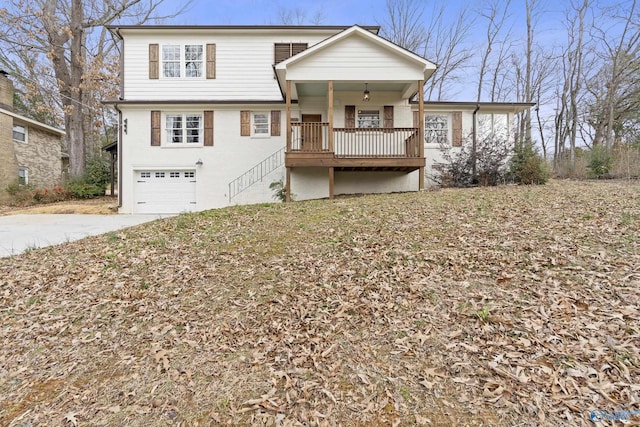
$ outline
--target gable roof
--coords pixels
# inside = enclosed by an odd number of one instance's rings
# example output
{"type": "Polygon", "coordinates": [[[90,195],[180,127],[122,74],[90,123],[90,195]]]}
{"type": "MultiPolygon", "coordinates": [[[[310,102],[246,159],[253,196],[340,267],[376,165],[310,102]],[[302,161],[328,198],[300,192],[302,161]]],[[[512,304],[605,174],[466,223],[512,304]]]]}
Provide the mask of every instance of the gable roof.
{"type": "Polygon", "coordinates": [[[300,61],[341,41],[356,34],[366,38],[376,44],[384,48],[408,59],[411,61],[424,66],[425,71],[432,70],[428,75],[425,75],[425,80],[435,71],[437,65],[404,48],[397,45],[372,32],[365,28],[358,25],[354,25],[328,38],[305,50],[281,62],[275,66],[276,70],[284,70],[290,65],[300,61]]]}
{"type": "Polygon", "coordinates": [[[20,121],[28,124],[31,126],[56,134],[60,136],[65,136],[66,132],[62,130],[56,128],[26,117],[15,113],[6,109],[0,108],[0,113],[5,114],[14,118],[20,121]]]}

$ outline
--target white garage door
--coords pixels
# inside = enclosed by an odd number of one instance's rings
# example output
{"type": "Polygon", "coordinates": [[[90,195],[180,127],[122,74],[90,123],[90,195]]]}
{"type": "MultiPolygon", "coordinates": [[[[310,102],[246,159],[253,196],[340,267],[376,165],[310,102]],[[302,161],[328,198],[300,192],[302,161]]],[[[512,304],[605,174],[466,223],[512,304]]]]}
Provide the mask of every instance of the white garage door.
{"type": "Polygon", "coordinates": [[[149,170],[136,171],[135,209],[137,213],[177,213],[194,210],[196,205],[196,183],[195,170],[165,170],[161,171],[149,170]]]}

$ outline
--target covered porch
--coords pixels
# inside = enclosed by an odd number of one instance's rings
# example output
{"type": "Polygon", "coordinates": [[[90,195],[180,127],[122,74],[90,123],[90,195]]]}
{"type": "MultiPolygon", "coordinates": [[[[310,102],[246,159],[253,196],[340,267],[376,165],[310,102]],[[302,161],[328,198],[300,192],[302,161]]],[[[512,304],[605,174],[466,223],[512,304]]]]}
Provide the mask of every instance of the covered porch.
{"type": "Polygon", "coordinates": [[[334,198],[335,173],[348,171],[395,172],[408,173],[419,170],[419,181],[413,191],[424,188],[424,121],[418,118],[424,116],[423,85],[436,68],[433,64],[389,42],[366,30],[355,26],[276,65],[276,74],[286,101],[286,144],[285,157],[287,197],[291,195],[291,170],[299,168],[312,168],[327,170],[328,198],[334,198]],[[418,112],[412,113],[409,100],[414,97],[418,100],[418,112]]]}

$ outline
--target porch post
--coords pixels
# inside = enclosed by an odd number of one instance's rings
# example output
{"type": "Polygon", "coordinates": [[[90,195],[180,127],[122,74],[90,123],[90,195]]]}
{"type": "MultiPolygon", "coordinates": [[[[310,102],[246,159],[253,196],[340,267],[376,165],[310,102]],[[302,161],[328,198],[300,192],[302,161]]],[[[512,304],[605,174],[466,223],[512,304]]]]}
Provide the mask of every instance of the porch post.
{"type": "Polygon", "coordinates": [[[334,167],[329,167],[329,199],[334,199],[334,167]]]}
{"type": "MultiPolygon", "coordinates": [[[[285,90],[286,112],[286,139],[285,162],[286,166],[286,156],[291,150],[291,140],[292,136],[291,121],[291,80],[286,80],[285,90]]],[[[291,195],[290,168],[286,167],[285,197],[286,202],[291,202],[291,195]]]]}
{"type": "Polygon", "coordinates": [[[328,138],[329,150],[332,154],[334,151],[334,137],[333,133],[334,121],[334,103],[333,82],[331,79],[328,83],[328,124],[329,122],[328,129],[328,138]]]}
{"type": "MultiPolygon", "coordinates": [[[[418,141],[419,153],[419,157],[425,159],[424,142],[424,80],[419,80],[418,83],[419,109],[419,134],[418,141]]],[[[424,175],[425,171],[425,167],[423,166],[419,168],[419,190],[424,190],[424,185],[425,177],[424,175]]]]}

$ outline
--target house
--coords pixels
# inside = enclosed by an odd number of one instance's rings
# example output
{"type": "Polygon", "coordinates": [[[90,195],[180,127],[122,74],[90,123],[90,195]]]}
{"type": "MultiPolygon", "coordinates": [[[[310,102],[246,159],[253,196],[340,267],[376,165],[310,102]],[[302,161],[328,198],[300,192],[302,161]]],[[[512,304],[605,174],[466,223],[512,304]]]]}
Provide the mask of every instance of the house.
{"type": "Polygon", "coordinates": [[[36,187],[50,187],[60,183],[62,176],[62,162],[61,141],[66,132],[13,112],[14,87],[6,72],[0,70],[0,189],[1,197],[6,195],[5,189],[12,183],[31,184],[36,187]]]}
{"type": "Polygon", "coordinates": [[[165,213],[208,209],[237,204],[273,201],[269,184],[282,178],[288,196],[297,200],[334,197],[341,194],[416,191],[429,184],[433,166],[439,162],[439,141],[459,146],[480,115],[489,116],[492,126],[505,126],[509,137],[513,115],[531,106],[527,104],[432,103],[423,101],[423,85],[437,69],[435,64],[378,36],[379,26],[109,26],[109,30],[121,41],[121,98],[108,101],[119,113],[120,128],[117,151],[119,204],[121,213],[165,213]]]}

